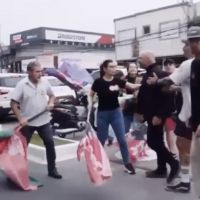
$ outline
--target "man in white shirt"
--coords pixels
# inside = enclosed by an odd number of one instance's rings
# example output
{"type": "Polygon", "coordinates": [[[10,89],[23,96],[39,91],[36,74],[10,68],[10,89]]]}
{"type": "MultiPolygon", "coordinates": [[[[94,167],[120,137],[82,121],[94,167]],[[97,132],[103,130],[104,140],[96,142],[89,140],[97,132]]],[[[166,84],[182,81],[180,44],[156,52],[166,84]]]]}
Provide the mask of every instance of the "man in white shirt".
{"type": "MultiPolygon", "coordinates": [[[[157,84],[169,85],[173,85],[174,84],[178,86],[180,86],[183,99],[183,102],[180,113],[179,112],[178,118],[176,122],[176,126],[175,133],[177,136],[177,145],[179,152],[181,167],[181,180],[178,184],[172,185],[168,185],[166,189],[168,190],[184,192],[189,192],[191,187],[190,180],[189,167],[190,169],[190,152],[192,136],[192,128],[188,126],[190,117],[191,117],[191,106],[190,83],[190,76],[191,64],[193,60],[194,59],[190,59],[185,61],[168,77],[163,79],[159,79],[155,76],[151,78],[149,78],[148,83],[151,84],[155,84],[157,81],[157,84]]],[[[192,56],[188,41],[182,41],[186,44],[183,48],[184,54],[187,58],[191,58],[192,56]]]]}
{"type": "Polygon", "coordinates": [[[49,176],[57,179],[61,179],[63,177],[57,171],[55,162],[56,156],[53,138],[53,131],[50,125],[51,116],[49,110],[54,107],[54,102],[55,98],[52,90],[50,85],[48,81],[41,78],[42,74],[42,68],[39,62],[30,62],[27,67],[28,77],[20,81],[12,93],[11,100],[11,107],[19,122],[22,127],[21,132],[25,137],[28,143],[29,143],[34,132],[37,131],[39,135],[43,141],[46,148],[46,152],[48,165],[48,174],[49,176]],[[46,110],[45,112],[33,120],[32,119],[29,123],[28,119],[46,110]]]}

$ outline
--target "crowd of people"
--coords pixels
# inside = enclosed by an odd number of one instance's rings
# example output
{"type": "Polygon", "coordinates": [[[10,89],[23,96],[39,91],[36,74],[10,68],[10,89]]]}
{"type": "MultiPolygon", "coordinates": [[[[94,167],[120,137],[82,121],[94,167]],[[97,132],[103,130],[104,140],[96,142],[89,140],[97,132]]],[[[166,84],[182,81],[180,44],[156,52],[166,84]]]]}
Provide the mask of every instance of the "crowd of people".
{"type": "MultiPolygon", "coordinates": [[[[192,174],[194,185],[198,187],[198,172],[199,166],[197,162],[199,140],[200,130],[200,112],[199,99],[200,75],[198,69],[200,54],[200,27],[190,27],[188,31],[188,39],[183,41],[184,45],[183,50],[186,59],[178,68],[173,59],[168,59],[164,62],[162,67],[157,64],[155,56],[152,52],[144,52],[139,55],[138,62],[141,67],[147,70],[141,81],[141,87],[137,83],[137,67],[135,63],[128,65],[128,74],[125,80],[114,78],[114,72],[117,65],[111,60],[106,60],[101,66],[101,77],[94,82],[90,93],[91,102],[95,93],[97,94],[99,101],[97,120],[97,135],[103,146],[108,136],[108,129],[109,123],[113,127],[117,140],[118,140],[125,167],[131,174],[135,174],[134,167],[129,163],[129,159],[127,147],[125,140],[125,135],[130,129],[131,124],[134,120],[148,123],[147,134],[147,143],[151,149],[155,151],[157,155],[157,169],[146,172],[146,177],[153,178],[163,178],[167,177],[167,185],[166,190],[174,191],[189,192],[191,188],[190,160],[192,160],[192,174]],[[125,89],[128,94],[133,94],[134,98],[124,106],[122,116],[117,98],[119,94],[120,89],[125,89]],[[194,153],[190,153],[192,138],[195,143],[192,148],[194,153]],[[167,173],[167,163],[171,170],[167,173]],[[166,132],[166,143],[164,139],[164,132],[166,132]],[[131,88],[129,83],[133,84],[131,88]]],[[[195,189],[198,194],[198,188],[195,189]]]]}
{"type": "MultiPolygon", "coordinates": [[[[115,75],[117,63],[112,60],[105,60],[100,67],[100,78],[97,78],[92,85],[88,98],[88,109],[91,110],[94,96],[98,95],[97,128],[97,136],[102,145],[104,145],[109,135],[109,126],[111,126],[114,132],[120,148],[124,165],[125,171],[130,174],[136,174],[135,169],[130,160],[129,152],[125,136],[130,130],[134,122],[147,123],[147,143],[150,148],[156,152],[157,158],[157,169],[146,172],[146,177],[151,178],[166,178],[167,184],[166,190],[189,192],[191,187],[190,158],[192,166],[192,177],[197,193],[199,192],[198,188],[200,163],[198,158],[200,151],[200,103],[200,27],[191,26],[188,30],[188,39],[184,41],[184,54],[187,59],[178,68],[173,59],[168,59],[163,63],[163,67],[157,64],[155,55],[151,52],[146,52],[140,53],[138,60],[139,66],[147,70],[141,79],[138,75],[138,67],[136,63],[130,63],[127,67],[127,76],[125,77],[115,75]],[[132,98],[126,101],[122,109],[121,109],[118,98],[121,91],[132,95],[132,98]],[[192,153],[190,153],[192,141],[193,142],[192,153]],[[180,175],[180,180],[176,182],[178,175],[180,175]],[[168,173],[167,163],[170,167],[168,173]],[[166,132],[166,143],[164,138],[166,132]]],[[[42,71],[41,65],[36,62],[32,62],[27,66],[28,77],[17,84],[11,98],[11,103],[12,109],[22,127],[22,134],[26,137],[28,144],[34,131],[38,131],[39,135],[43,140],[47,150],[48,172],[49,176],[60,179],[62,176],[58,172],[55,165],[55,149],[53,141],[53,134],[49,123],[50,119],[50,115],[49,111],[45,112],[39,117],[29,123],[28,118],[38,113],[38,110],[45,110],[48,106],[49,110],[53,107],[55,98],[50,86],[47,82],[41,81],[42,71]],[[45,95],[49,96],[48,101],[45,95]]]]}

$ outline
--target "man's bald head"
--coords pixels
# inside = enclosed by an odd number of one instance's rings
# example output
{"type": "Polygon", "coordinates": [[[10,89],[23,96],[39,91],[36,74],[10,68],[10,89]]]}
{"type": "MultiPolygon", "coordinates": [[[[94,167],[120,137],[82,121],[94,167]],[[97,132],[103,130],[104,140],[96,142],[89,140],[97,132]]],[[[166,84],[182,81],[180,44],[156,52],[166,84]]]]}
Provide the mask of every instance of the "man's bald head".
{"type": "Polygon", "coordinates": [[[156,62],[155,55],[151,52],[142,52],[139,56],[139,60],[140,66],[145,68],[152,64],[154,64],[156,62]]]}

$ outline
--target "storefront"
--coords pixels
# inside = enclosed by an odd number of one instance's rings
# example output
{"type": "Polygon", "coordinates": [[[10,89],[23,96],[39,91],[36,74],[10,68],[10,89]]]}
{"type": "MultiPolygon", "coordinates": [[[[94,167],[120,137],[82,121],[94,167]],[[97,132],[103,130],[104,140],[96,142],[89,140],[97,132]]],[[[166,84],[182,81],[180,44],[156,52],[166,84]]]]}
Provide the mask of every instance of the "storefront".
{"type": "Polygon", "coordinates": [[[103,60],[109,58],[114,59],[114,35],[86,32],[67,30],[41,27],[41,28],[32,29],[27,31],[24,31],[19,33],[11,34],[10,39],[10,45],[12,50],[15,51],[15,62],[19,62],[21,66],[19,68],[23,69],[28,60],[36,59],[42,63],[46,67],[58,67],[60,62],[64,59],[71,59],[75,61],[79,61],[84,67],[88,68],[95,67],[103,60]]]}

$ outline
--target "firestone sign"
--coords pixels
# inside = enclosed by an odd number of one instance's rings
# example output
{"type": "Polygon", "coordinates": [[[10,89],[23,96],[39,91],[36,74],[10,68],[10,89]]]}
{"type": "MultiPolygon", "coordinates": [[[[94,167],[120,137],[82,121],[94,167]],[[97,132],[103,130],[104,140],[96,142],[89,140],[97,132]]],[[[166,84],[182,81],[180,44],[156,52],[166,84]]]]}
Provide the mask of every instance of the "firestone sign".
{"type": "Polygon", "coordinates": [[[33,44],[48,43],[52,44],[52,41],[58,41],[66,43],[68,42],[81,44],[99,44],[103,46],[104,45],[113,45],[114,43],[114,35],[84,32],[78,32],[69,30],[49,29],[51,28],[40,27],[42,28],[38,28],[29,30],[14,34],[11,34],[10,38],[10,42],[11,46],[15,46],[19,47],[33,44]]]}
{"type": "Polygon", "coordinates": [[[85,42],[85,36],[77,35],[72,35],[60,33],[58,33],[58,39],[66,40],[81,41],[85,42]]]}
{"type": "Polygon", "coordinates": [[[102,35],[88,34],[81,33],[69,32],[62,31],[50,30],[45,30],[45,39],[50,40],[65,41],[74,42],[91,43],[97,43],[102,37],[102,35]]]}

